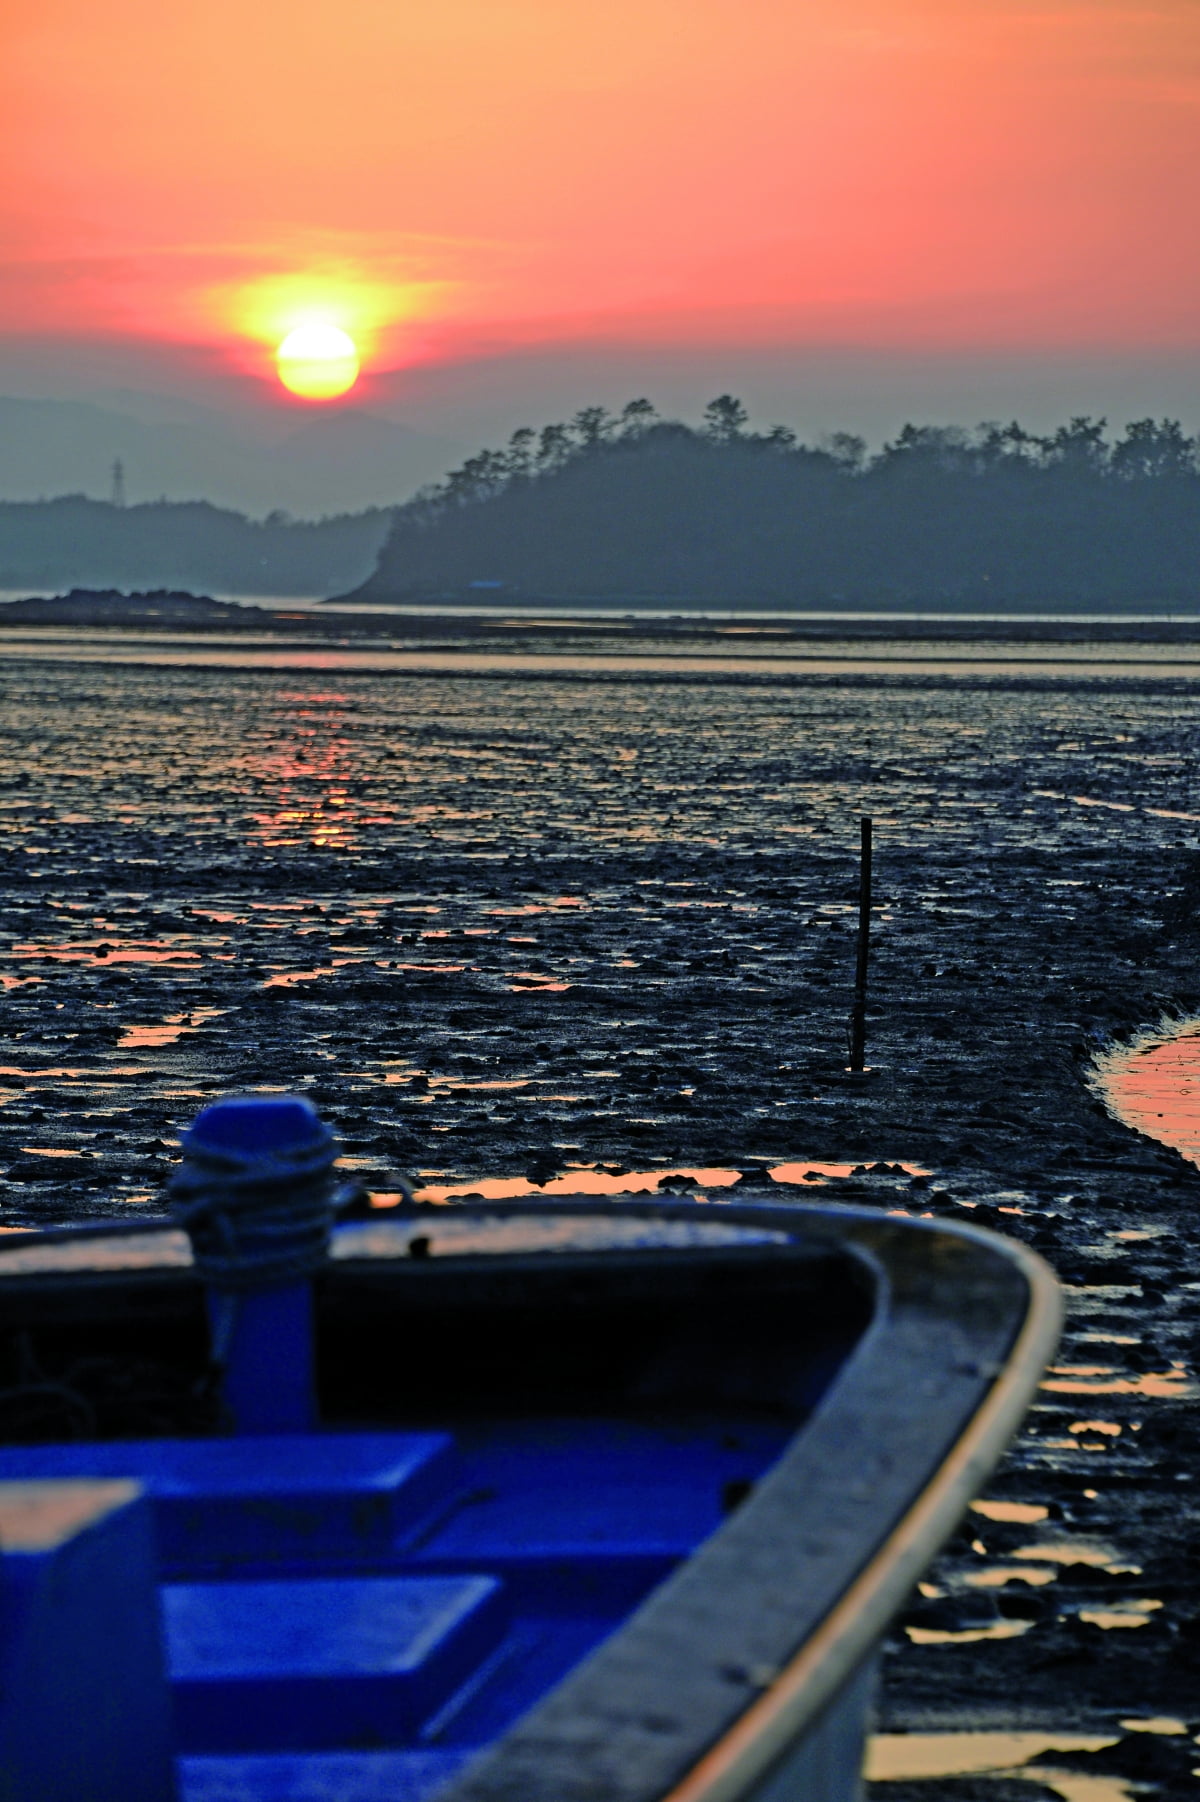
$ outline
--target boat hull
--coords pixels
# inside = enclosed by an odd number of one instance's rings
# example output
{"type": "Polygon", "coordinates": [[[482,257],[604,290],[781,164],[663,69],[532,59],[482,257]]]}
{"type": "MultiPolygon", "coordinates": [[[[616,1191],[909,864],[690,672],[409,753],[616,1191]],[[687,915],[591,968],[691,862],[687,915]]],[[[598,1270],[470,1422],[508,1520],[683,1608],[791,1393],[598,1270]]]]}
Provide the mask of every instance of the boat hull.
{"type": "MultiPolygon", "coordinates": [[[[592,1446],[592,1478],[568,1477],[567,1490],[612,1474],[612,1454],[595,1457],[597,1422],[663,1435],[644,1474],[687,1429],[713,1453],[701,1485],[707,1499],[679,1543],[644,1561],[624,1618],[611,1618],[537,1696],[505,1708],[458,1701],[442,1725],[418,1722],[406,1743],[370,1757],[396,1760],[389,1794],[474,1802],[853,1802],[877,1651],[887,1627],[1005,1448],[1055,1344],[1059,1318],[1054,1279],[1026,1249],[973,1230],[857,1209],[641,1200],[580,1201],[426,1210],[346,1226],[318,1288],[319,1376],[330,1444],[357,1426],[449,1427],[476,1458],[507,1433],[528,1450],[574,1431],[592,1446]],[[721,1510],[713,1502],[721,1436],[740,1421],[749,1477],[721,1477],[721,1510]],[[441,1745],[455,1768],[427,1762],[441,1745]]],[[[182,1367],[203,1354],[199,1287],[176,1240],[114,1251],[114,1236],[33,1235],[0,1251],[0,1331],[39,1335],[45,1353],[158,1339],[182,1367]]],[[[237,1770],[219,1751],[191,1753],[181,1765],[188,1802],[264,1802],[312,1788],[256,1789],[252,1758],[237,1770]]],[[[505,1553],[517,1614],[533,1591],[530,1510],[516,1511],[518,1542],[505,1553]]],[[[424,1550],[404,1552],[406,1574],[451,1569],[453,1534],[433,1529],[424,1550]]],[[[43,1447],[0,1454],[0,1477],[45,1469],[43,1447]]],[[[572,1581],[569,1535],[537,1571],[572,1581]]],[[[671,1519],[682,1520],[695,1487],[679,1479],[671,1519]]],[[[621,1512],[619,1484],[604,1505],[610,1522],[621,1512]]],[[[351,1802],[344,1766],[336,1793],[351,1802]]]]}

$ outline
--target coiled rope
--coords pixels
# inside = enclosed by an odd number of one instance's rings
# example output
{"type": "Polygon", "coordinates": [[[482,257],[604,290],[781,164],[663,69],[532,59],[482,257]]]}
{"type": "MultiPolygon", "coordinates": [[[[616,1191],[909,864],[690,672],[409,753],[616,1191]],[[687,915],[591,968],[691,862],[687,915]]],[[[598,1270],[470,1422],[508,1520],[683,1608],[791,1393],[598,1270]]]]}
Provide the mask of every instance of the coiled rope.
{"type": "Polygon", "coordinates": [[[212,1341],[213,1363],[225,1363],[236,1315],[238,1297],[248,1291],[291,1285],[313,1274],[325,1261],[332,1222],[342,1198],[334,1179],[334,1164],[339,1148],[332,1131],[313,1114],[311,1136],[293,1144],[271,1149],[215,1145],[198,1130],[204,1117],[181,1136],[184,1160],[167,1186],[174,1221],[188,1233],[198,1274],[216,1295],[212,1341]]]}

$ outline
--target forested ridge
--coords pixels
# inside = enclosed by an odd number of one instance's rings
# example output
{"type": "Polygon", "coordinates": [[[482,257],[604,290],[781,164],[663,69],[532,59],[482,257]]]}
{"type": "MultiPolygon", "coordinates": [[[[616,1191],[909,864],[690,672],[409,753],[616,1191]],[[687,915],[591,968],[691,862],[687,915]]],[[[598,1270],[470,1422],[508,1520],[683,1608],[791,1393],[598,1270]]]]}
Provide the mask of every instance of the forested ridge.
{"type": "Polygon", "coordinates": [[[726,394],[709,403],[699,428],[661,419],[647,400],[632,401],[617,415],[589,406],[567,423],[517,431],[503,449],[483,451],[396,511],[376,572],[359,592],[362,599],[475,597],[489,589],[532,598],[737,606],[1180,606],[1200,602],[1200,444],[1175,421],[1144,419],[1110,435],[1106,420],[1080,416],[1042,436],[1011,422],[969,428],[908,425],[876,454],[850,433],[805,445],[788,428],[754,429],[741,402],[726,394]]]}
{"type": "Polygon", "coordinates": [[[57,586],[124,589],[168,587],[263,595],[321,595],[362,580],[371,567],[387,529],[388,511],[375,509],[313,521],[295,520],[280,511],[260,520],[202,501],[116,506],[79,495],[38,502],[0,502],[0,590],[57,586]]]}

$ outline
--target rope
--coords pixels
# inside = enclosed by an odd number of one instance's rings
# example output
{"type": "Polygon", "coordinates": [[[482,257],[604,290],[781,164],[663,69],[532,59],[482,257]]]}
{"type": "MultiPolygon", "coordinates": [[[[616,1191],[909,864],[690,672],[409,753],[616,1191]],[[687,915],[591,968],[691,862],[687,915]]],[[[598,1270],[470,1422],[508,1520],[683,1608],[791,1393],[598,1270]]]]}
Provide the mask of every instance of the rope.
{"type": "Polygon", "coordinates": [[[215,1363],[224,1363],[235,1318],[237,1298],[248,1291],[290,1285],[311,1276],[325,1261],[331,1225],[341,1197],[334,1184],[333,1164],[339,1147],[326,1125],[315,1121],[315,1137],[294,1147],[271,1151],[215,1147],[190,1128],[182,1137],[184,1160],[168,1186],[173,1220],[189,1234],[198,1275],[218,1295],[212,1350],[215,1363]]]}

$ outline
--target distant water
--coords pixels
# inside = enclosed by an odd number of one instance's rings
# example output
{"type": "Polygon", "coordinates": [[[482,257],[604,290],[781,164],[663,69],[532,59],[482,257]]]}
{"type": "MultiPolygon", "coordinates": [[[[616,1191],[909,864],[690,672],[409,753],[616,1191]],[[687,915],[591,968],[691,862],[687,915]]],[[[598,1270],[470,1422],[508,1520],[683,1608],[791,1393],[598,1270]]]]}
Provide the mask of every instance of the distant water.
{"type": "Polygon", "coordinates": [[[733,643],[691,642],[684,650],[647,628],[615,646],[603,628],[566,646],[552,641],[509,649],[491,637],[480,645],[412,644],[399,629],[389,634],[381,625],[380,642],[346,644],[308,643],[270,634],[197,634],[48,627],[6,631],[0,639],[0,659],[144,666],[479,676],[527,676],[771,678],[867,677],[985,679],[1200,681],[1200,632],[1192,644],[1101,642],[1070,643],[966,641],[919,646],[902,638],[865,643],[855,639],[791,640],[767,651],[746,628],[730,628],[733,643]]]}
{"type": "MultiPolygon", "coordinates": [[[[750,631],[800,625],[852,626],[943,627],[957,637],[964,627],[1029,629],[1094,626],[1107,632],[1126,625],[1135,634],[1145,627],[1195,627],[1200,643],[1200,611],[1166,613],[1149,609],[1124,612],[995,612],[853,608],[833,609],[770,609],[607,604],[594,606],[521,602],[380,604],[356,600],[343,607],[331,606],[323,595],[266,594],[215,589],[203,591],[216,599],[250,607],[295,609],[336,617],[339,611],[405,618],[428,618],[432,613],[449,618],[505,620],[592,622],[599,628],[666,621],[726,624],[731,630],[750,631]]],[[[0,603],[61,594],[69,587],[93,586],[84,584],[31,585],[19,588],[0,588],[0,603]]],[[[124,592],[144,592],[151,584],[127,584],[124,592]]]]}
{"type": "MultiPolygon", "coordinates": [[[[1100,626],[1195,625],[1200,631],[1200,612],[1166,613],[1149,611],[1121,613],[1049,612],[954,612],[943,610],[801,609],[697,608],[673,606],[627,606],[617,603],[593,606],[491,602],[487,604],[438,604],[436,611],[449,617],[548,619],[558,617],[577,621],[674,621],[725,622],[736,625],[770,622],[795,626],[801,623],[883,624],[945,626],[955,629],[965,626],[1100,626]]],[[[214,598],[250,605],[278,605],[317,608],[334,615],[339,609],[321,598],[310,596],[282,597],[215,591],[214,598]]],[[[399,616],[428,617],[432,609],[429,602],[385,605],[354,600],[345,610],[389,613],[399,616]]]]}

